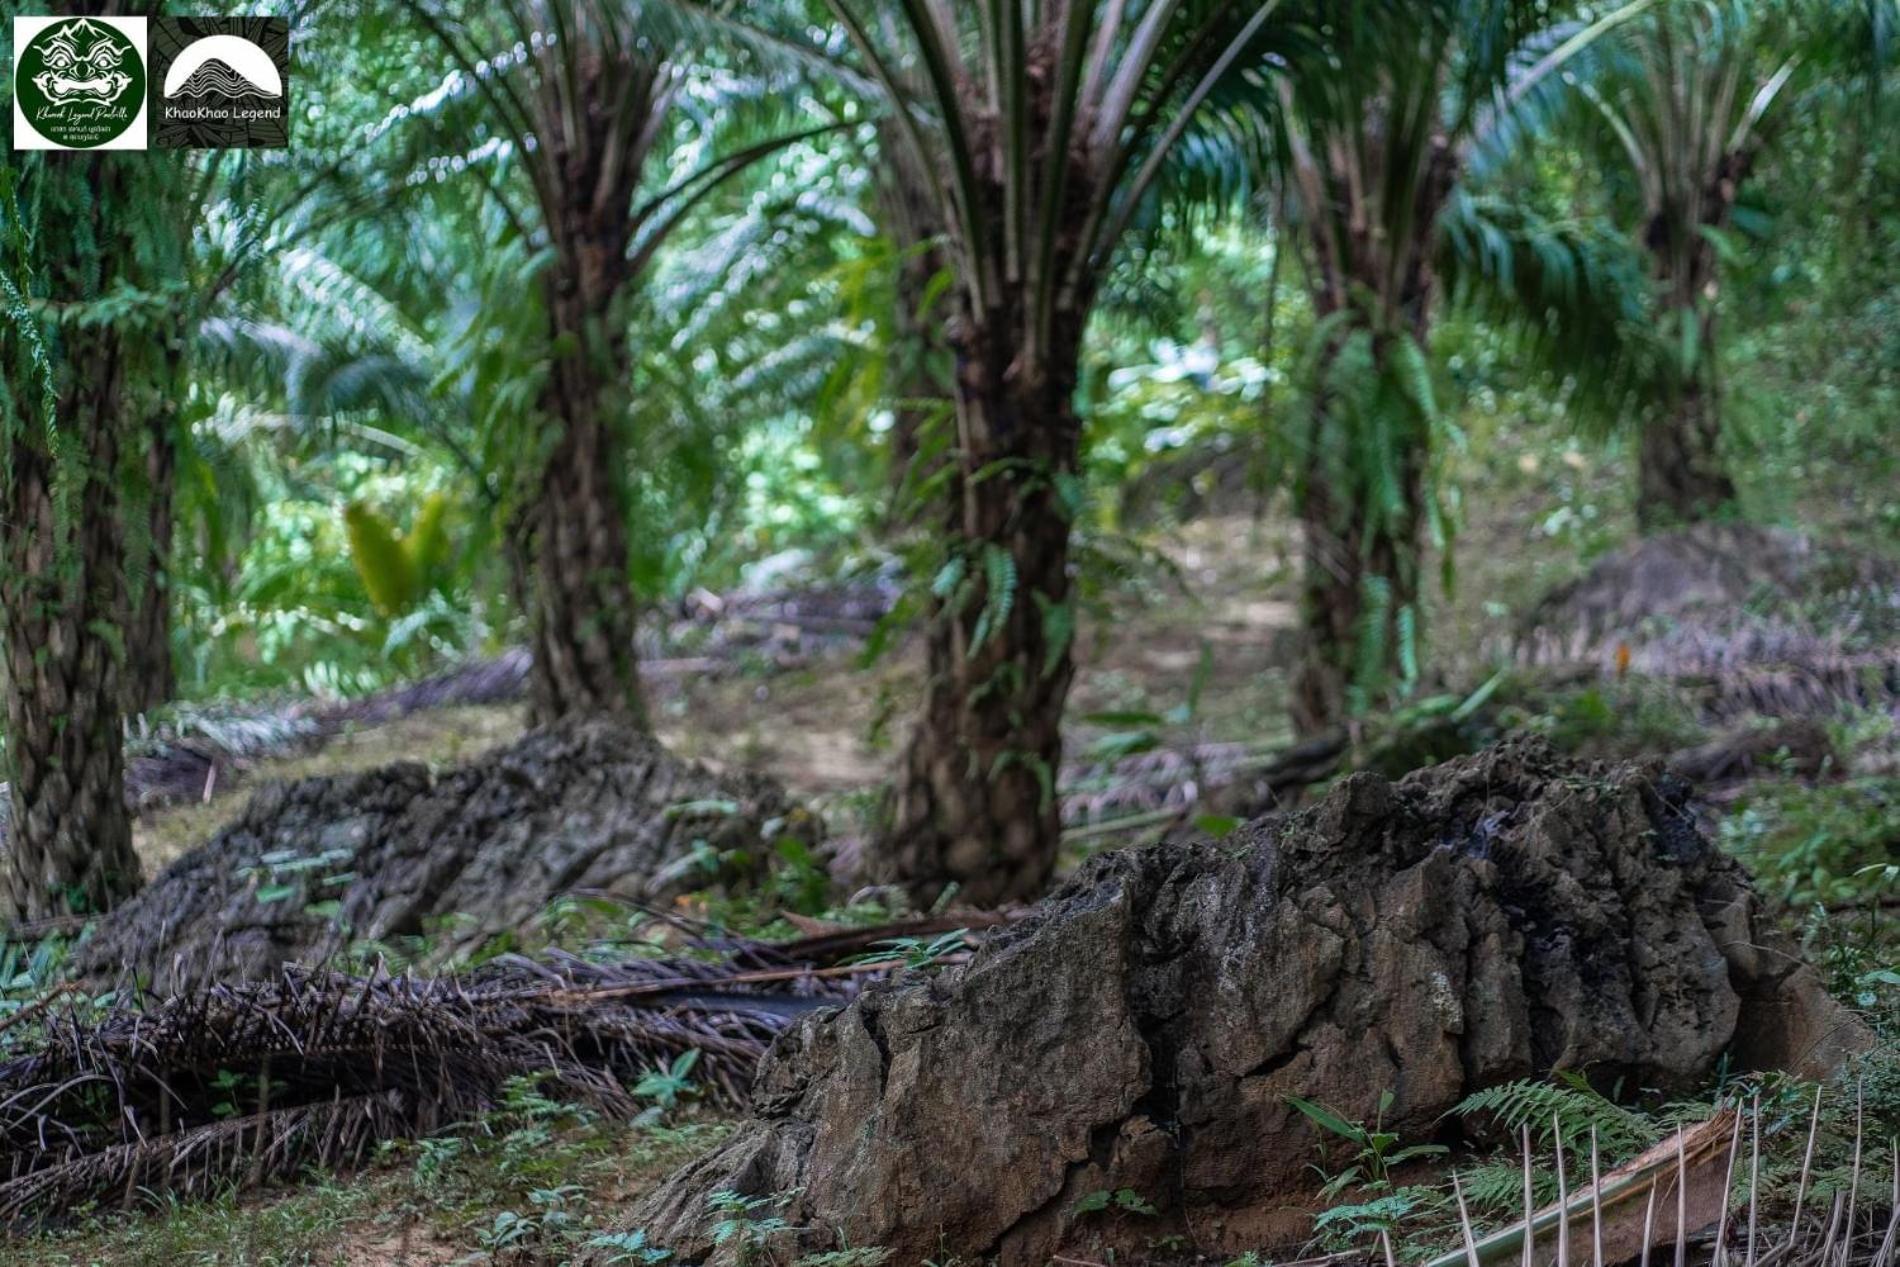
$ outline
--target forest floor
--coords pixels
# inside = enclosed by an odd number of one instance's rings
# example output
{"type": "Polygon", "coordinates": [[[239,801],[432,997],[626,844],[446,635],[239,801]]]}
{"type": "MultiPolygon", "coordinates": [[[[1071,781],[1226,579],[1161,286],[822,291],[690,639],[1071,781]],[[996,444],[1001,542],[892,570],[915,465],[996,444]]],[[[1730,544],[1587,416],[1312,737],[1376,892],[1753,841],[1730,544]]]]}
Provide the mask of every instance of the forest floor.
{"type": "MultiPolygon", "coordinates": [[[[1190,730],[1194,741],[1276,742],[1290,738],[1284,715],[1284,681],[1298,614],[1287,565],[1262,570],[1254,546],[1235,544],[1273,531],[1244,515],[1186,524],[1157,542],[1169,574],[1126,584],[1100,598],[1078,645],[1080,665],[1071,704],[1073,750],[1080,751],[1109,728],[1086,720],[1103,714],[1162,713],[1199,694],[1190,730]]],[[[771,774],[802,799],[847,799],[882,779],[921,683],[921,652],[913,643],[866,667],[852,649],[835,649],[787,670],[763,665],[728,674],[672,678],[650,684],[651,703],[660,735],[674,751],[718,768],[743,768],[771,774]]],[[[517,737],[525,727],[525,709],[513,703],[422,710],[387,723],[349,729],[317,750],[256,759],[244,777],[203,801],[150,810],[137,826],[136,844],[149,870],[160,868],[228,822],[258,782],[356,771],[404,759],[444,768],[517,737]]]]}
{"type": "MultiPolygon", "coordinates": [[[[324,1179],[285,1193],[183,1205],[163,1218],[105,1221],[95,1229],[59,1235],[19,1252],[0,1246],[0,1264],[36,1265],[322,1264],[326,1267],[428,1267],[455,1262],[534,1262],[528,1254],[555,1234],[543,1225],[588,1222],[582,1203],[605,1214],[720,1133],[716,1118],[654,1131],[574,1118],[534,1123],[499,1115],[443,1142],[392,1150],[387,1165],[353,1179],[324,1179]]],[[[1287,528],[1241,511],[1172,528],[1151,541],[1166,565],[1097,596],[1078,646],[1080,665],[1072,703],[1071,745],[1080,750],[1112,728],[1086,719],[1101,714],[1162,713],[1197,700],[1183,740],[1276,743],[1288,738],[1283,686],[1298,614],[1287,528]]],[[[662,736],[677,752],[715,765],[768,772],[801,797],[845,806],[881,779],[920,683],[921,655],[910,645],[865,668],[853,650],[835,650],[803,666],[655,682],[652,703],[662,736]]],[[[520,704],[425,709],[386,724],[350,729],[315,751],[259,759],[205,801],[150,810],[137,825],[136,842],[147,869],[154,872],[219,830],[263,781],[342,773],[407,759],[443,769],[519,736],[526,721],[520,704]]],[[[1483,619],[1448,602],[1448,619],[1483,619]]]]}
{"type": "MultiPolygon", "coordinates": [[[[1091,597],[1077,645],[1078,671],[1069,706],[1068,751],[1079,756],[1131,716],[1189,709],[1169,738],[1182,743],[1242,742],[1266,747],[1292,741],[1283,701],[1298,628],[1296,565],[1289,526],[1242,510],[1170,527],[1146,540],[1157,566],[1091,597]]],[[[913,640],[867,666],[853,648],[836,648],[787,669],[759,663],[734,673],[666,678],[649,684],[650,701],[660,735],[675,752],[713,766],[767,772],[803,799],[848,800],[883,779],[922,684],[922,651],[913,640]]],[[[425,709],[385,723],[350,727],[318,749],[254,759],[241,782],[228,782],[203,800],[147,811],[136,828],[136,845],[149,871],[162,867],[228,822],[259,782],[352,772],[406,759],[444,768],[520,736],[526,724],[523,706],[509,703],[425,709]]],[[[1439,672],[1453,685],[1475,685],[1479,642],[1504,632],[1511,603],[1475,600],[1473,594],[1531,596],[1584,567],[1573,551],[1551,539],[1499,540],[1516,534],[1509,522],[1476,526],[1488,540],[1470,546],[1469,573],[1452,592],[1434,591],[1432,620],[1448,647],[1466,648],[1439,672]]]]}
{"type": "MultiPolygon", "coordinates": [[[[365,1267],[558,1262],[675,1163],[708,1147],[725,1129],[717,1114],[687,1107],[657,1127],[604,1122],[530,1098],[440,1139],[392,1148],[373,1171],[347,1180],[320,1176],[291,1191],[181,1206],[161,1218],[98,1218],[67,1232],[0,1249],[0,1264],[221,1265],[365,1267]]],[[[1233,509],[1151,535],[1146,543],[1166,562],[1097,594],[1079,642],[1069,746],[1081,752],[1123,723],[1104,715],[1178,712],[1171,740],[1273,744],[1288,738],[1282,702],[1297,620],[1296,561],[1287,525],[1233,509]]],[[[654,685],[652,704],[662,736],[674,750],[712,765],[769,772],[798,795],[848,815],[880,780],[919,690],[920,656],[912,645],[866,667],[851,650],[835,650],[796,667],[672,679],[654,685]]],[[[1448,593],[1434,589],[1431,627],[1442,686],[1466,690],[1482,679],[1486,648],[1535,597],[1583,570],[1594,550],[1626,537],[1628,513],[1601,491],[1620,475],[1573,462],[1548,469],[1508,468],[1458,542],[1458,585],[1448,593]],[[1577,505],[1611,507],[1583,515],[1577,505]]],[[[243,779],[202,801],[148,812],[137,830],[138,847],[148,869],[158,869],[229,821],[258,782],[363,769],[400,759],[449,766],[518,736],[525,722],[519,705],[439,708],[341,734],[317,750],[255,760],[243,779]]]]}

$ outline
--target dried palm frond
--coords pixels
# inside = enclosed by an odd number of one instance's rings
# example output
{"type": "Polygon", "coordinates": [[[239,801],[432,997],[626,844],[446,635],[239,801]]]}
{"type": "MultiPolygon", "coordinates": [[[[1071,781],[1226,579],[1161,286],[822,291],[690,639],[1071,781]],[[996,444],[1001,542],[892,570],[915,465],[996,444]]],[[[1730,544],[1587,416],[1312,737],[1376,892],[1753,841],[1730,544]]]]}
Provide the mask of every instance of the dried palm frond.
{"type": "Polygon", "coordinates": [[[1344,766],[1348,746],[1342,738],[1329,736],[1283,747],[1236,743],[1212,743],[1180,747],[1164,747],[1114,760],[1070,763],[1064,767],[1059,785],[1062,819],[1068,832],[1079,835],[1097,835],[1159,824],[1178,817],[1184,820],[1219,790],[1243,783],[1250,785],[1249,805],[1273,803],[1290,791],[1328,778],[1344,766]]]}
{"type": "Polygon", "coordinates": [[[290,968],[268,983],[210,986],[159,1001],[115,1003],[94,1018],[73,1009],[42,1014],[28,1043],[0,1060],[0,1228],[46,1225],[85,1203],[132,1203],[148,1192],[197,1193],[291,1176],[311,1165],[344,1168],[362,1162],[379,1142],[437,1131],[498,1104],[512,1080],[537,1077],[542,1094],[626,1118],[642,1107],[629,1087],[650,1069],[691,1050],[699,1053],[695,1076],[714,1100],[736,1105],[769,1044],[802,1015],[849,1000],[862,982],[899,965],[897,957],[842,962],[876,943],[926,934],[935,922],[833,933],[783,945],[728,941],[719,954],[601,963],[558,952],[535,959],[506,955],[464,976],[435,978],[290,968]]]}

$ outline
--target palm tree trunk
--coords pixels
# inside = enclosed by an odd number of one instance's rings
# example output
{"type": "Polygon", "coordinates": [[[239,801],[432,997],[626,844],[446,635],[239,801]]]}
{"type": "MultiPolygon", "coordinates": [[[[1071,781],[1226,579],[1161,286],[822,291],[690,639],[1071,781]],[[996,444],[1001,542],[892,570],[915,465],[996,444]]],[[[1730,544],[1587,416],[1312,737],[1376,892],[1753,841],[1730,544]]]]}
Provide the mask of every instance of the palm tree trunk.
{"type": "Polygon", "coordinates": [[[549,406],[558,427],[557,439],[545,465],[540,489],[529,512],[530,561],[528,578],[532,629],[532,665],[529,696],[530,724],[539,725],[574,716],[612,715],[644,728],[647,722],[639,681],[635,639],[637,612],[631,585],[625,503],[620,483],[625,465],[606,387],[578,355],[557,364],[549,406]]]}
{"type": "Polygon", "coordinates": [[[1075,621],[1068,562],[1072,507],[1065,497],[1077,467],[1080,428],[1073,407],[1080,321],[1058,321],[1072,335],[1041,364],[1013,364],[1014,340],[977,336],[959,348],[957,477],[946,525],[958,584],[938,596],[928,632],[928,678],[924,710],[898,766],[892,818],[866,869],[874,880],[903,885],[920,905],[929,906],[954,884],[960,901],[991,906],[1038,896],[1053,874],[1061,843],[1055,785],[1061,761],[1060,720],[1073,675],[1070,643],[1075,621]]]}
{"type": "Polygon", "coordinates": [[[1429,346],[1438,283],[1434,268],[1439,218],[1461,174],[1460,148],[1443,135],[1433,135],[1429,148],[1411,156],[1419,164],[1408,215],[1396,221],[1380,203],[1383,176],[1354,168],[1368,156],[1364,146],[1337,138],[1320,149],[1326,165],[1301,147],[1296,186],[1308,232],[1307,286],[1317,319],[1342,318],[1318,358],[1297,491],[1304,555],[1302,594],[1306,639],[1289,690],[1289,716],[1298,734],[1331,732],[1406,680],[1420,627],[1422,533],[1429,517],[1427,480],[1435,425],[1391,361],[1402,338],[1422,355],[1429,346]],[[1349,348],[1367,348],[1373,384],[1341,381],[1341,361],[1349,348]]]}
{"type": "MultiPolygon", "coordinates": [[[[1708,519],[1733,502],[1737,492],[1719,453],[1722,428],[1719,389],[1712,373],[1700,371],[1678,389],[1666,412],[1647,420],[1640,437],[1638,519],[1644,533],[1708,519]]],[[[1714,360],[1714,314],[1683,310],[1682,319],[1700,321],[1700,354],[1705,363],[1714,360]]]]}
{"type": "MultiPolygon", "coordinates": [[[[1352,292],[1374,293],[1391,275],[1366,258],[1360,243],[1351,250],[1321,238],[1309,276],[1315,312],[1323,319],[1342,311],[1348,319],[1330,337],[1318,360],[1296,497],[1303,538],[1302,606],[1306,640],[1289,688],[1288,711],[1295,732],[1304,736],[1334,731],[1405,678],[1408,640],[1418,638],[1422,533],[1428,518],[1426,476],[1432,445],[1431,424],[1392,401],[1360,403],[1360,413],[1382,412],[1383,418],[1358,417],[1342,397],[1360,385],[1339,380],[1341,357],[1355,343],[1370,347],[1372,375],[1388,377],[1395,320],[1416,348],[1428,347],[1436,281],[1430,268],[1432,227],[1442,200],[1434,197],[1414,220],[1421,235],[1411,243],[1397,293],[1370,310],[1352,292]]],[[[1450,171],[1435,169],[1431,189],[1449,189],[1450,171]]]]}
{"type": "Polygon", "coordinates": [[[1424,453],[1415,449],[1399,455],[1404,512],[1394,519],[1368,517],[1360,494],[1342,476],[1341,463],[1350,459],[1327,447],[1340,442],[1323,400],[1314,407],[1297,504],[1303,539],[1302,602],[1306,639],[1290,688],[1289,714],[1297,734],[1312,735],[1338,729],[1363,704],[1359,692],[1375,692],[1400,674],[1404,612],[1416,611],[1420,593],[1421,528],[1424,521],[1424,453]]]}
{"type": "Polygon", "coordinates": [[[65,330],[58,382],[62,429],[84,446],[83,470],[69,503],[58,486],[50,427],[26,391],[16,397],[24,413],[9,443],[10,473],[0,534],[0,618],[4,636],[8,751],[12,803],[4,868],[0,868],[0,910],[16,921],[103,910],[135,890],[140,881],[123,784],[122,661],[119,634],[124,616],[124,538],[118,477],[124,408],[124,364],[120,336],[107,327],[65,330]]]}
{"type": "Polygon", "coordinates": [[[537,490],[525,512],[532,650],[529,702],[530,724],[539,725],[574,716],[613,716],[645,729],[647,718],[639,682],[635,637],[638,613],[632,588],[623,480],[626,473],[618,386],[627,375],[627,353],[612,310],[624,279],[627,230],[624,211],[614,224],[576,224],[564,236],[572,248],[549,285],[548,299],[554,359],[542,405],[556,432],[537,490]]]}
{"type": "Polygon", "coordinates": [[[168,397],[149,419],[146,458],[147,494],[147,563],[144,583],[133,590],[126,637],[126,709],[133,714],[147,713],[170,702],[176,694],[176,676],[171,644],[172,617],[170,575],[173,548],[177,458],[175,397],[168,397]]]}

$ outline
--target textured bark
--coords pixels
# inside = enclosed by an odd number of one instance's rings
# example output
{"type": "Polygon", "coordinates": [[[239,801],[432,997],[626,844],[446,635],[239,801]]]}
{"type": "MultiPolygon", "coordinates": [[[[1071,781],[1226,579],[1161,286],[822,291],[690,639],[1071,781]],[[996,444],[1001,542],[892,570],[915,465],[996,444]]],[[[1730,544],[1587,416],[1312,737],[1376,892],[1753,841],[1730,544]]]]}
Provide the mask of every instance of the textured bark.
{"type": "Polygon", "coordinates": [[[928,632],[928,677],[924,712],[900,761],[891,822],[867,861],[870,878],[902,885],[925,907],[955,883],[961,900],[987,906],[1034,897],[1049,883],[1061,840],[1054,784],[1061,759],[1060,719],[1073,674],[1070,646],[1073,618],[1069,564],[1070,513],[1060,490],[1077,469],[1079,429],[1072,402],[1081,322],[1065,319],[1059,347],[1041,365],[1025,366],[1008,340],[968,329],[959,349],[957,470],[945,528],[965,568],[966,585],[937,601],[928,632]]]}
{"type": "Polygon", "coordinates": [[[635,642],[636,608],[630,580],[625,504],[620,485],[625,459],[616,424],[604,415],[601,399],[605,392],[588,367],[558,366],[557,375],[572,381],[553,403],[559,440],[543,469],[541,487],[528,519],[531,562],[527,575],[531,615],[532,669],[529,697],[530,720],[536,724],[587,715],[615,716],[645,728],[646,716],[639,682],[635,642]]]}
{"type": "Polygon", "coordinates": [[[1426,475],[1433,445],[1430,420],[1398,417],[1410,407],[1396,401],[1346,403],[1341,396],[1359,386],[1335,381],[1340,356],[1355,341],[1369,341],[1376,372],[1389,377],[1393,343],[1401,336],[1426,349],[1439,285],[1433,266],[1440,215],[1461,173],[1458,149],[1443,135],[1417,154],[1418,170],[1402,234],[1372,230],[1392,219],[1378,201],[1388,176],[1377,164],[1387,159],[1381,145],[1333,142],[1294,148],[1294,188],[1303,209],[1310,299],[1320,320],[1341,319],[1319,362],[1299,476],[1297,506],[1304,537],[1302,595],[1307,641],[1289,691],[1289,713],[1297,733],[1311,735],[1335,729],[1351,717],[1356,693],[1376,697],[1401,675],[1401,615],[1409,610],[1413,637],[1419,636],[1421,535],[1427,518],[1426,475]],[[1365,469],[1364,451],[1374,443],[1385,448],[1396,470],[1397,506],[1374,505],[1388,495],[1382,479],[1365,469]],[[1378,435],[1360,434],[1370,423],[1356,411],[1384,410],[1378,435]],[[1384,592],[1383,614],[1371,608],[1374,586],[1384,592]]]}
{"type": "Polygon", "coordinates": [[[720,776],[674,757],[649,736],[606,720],[554,726],[440,776],[415,763],[263,787],[230,826],[165,869],[144,892],[108,917],[76,955],[77,972],[108,983],[131,971],[162,993],[220,980],[268,978],[285,962],[318,963],[361,939],[382,943],[430,932],[434,961],[471,951],[530,922],[564,893],[595,892],[655,903],[726,878],[706,869],[701,842],[715,851],[746,850],[757,863],[780,836],[815,840],[816,825],[771,781],[755,776],[720,776]]]}
{"type": "Polygon", "coordinates": [[[1695,828],[1680,786],[1650,767],[1606,768],[1563,762],[1538,744],[1500,748],[1391,782],[1355,774],[1306,812],[1263,820],[1219,845],[1165,846],[1100,855],[1031,917],[990,940],[968,965],[873,986],[849,1007],[802,1021],[769,1055],[754,1088],[754,1118],[716,1151],[678,1172],[628,1217],[686,1263],[717,1256],[707,1198],[721,1189],[782,1199],[801,1253],[844,1245],[888,1247],[895,1263],[959,1258],[1027,1267],[1060,1252],[1093,1261],[1180,1235],[1180,1257],[1289,1248],[1310,1236],[1316,1130],[1286,1099],[1316,1097],[1354,1120],[1371,1120],[1390,1091],[1385,1126],[1408,1140],[1456,1137],[1444,1113],[1471,1091],[1560,1069],[1586,1071],[1600,1086],[1681,1090],[1699,1085],[1727,1052],[1742,1069],[1781,1065],[1812,1076],[1869,1037],[1798,960],[1758,904],[1741,869],[1695,828]],[[1121,1221],[1078,1211],[1084,1195],[1127,1187],[1158,1208],[1155,1217],[1121,1221]]]}
{"type": "Polygon", "coordinates": [[[1709,519],[1734,500],[1736,492],[1719,452],[1722,428],[1717,317],[1720,258],[1709,234],[1728,231],[1739,187],[1753,164],[1753,144],[1738,152],[1725,150],[1714,156],[1715,165],[1699,185],[1692,170],[1675,173],[1687,187],[1665,182],[1657,187],[1661,201],[1652,205],[1644,235],[1668,327],[1693,327],[1695,359],[1664,413],[1645,419],[1638,446],[1639,486],[1638,519],[1645,533],[1709,519]]]}
{"type": "Polygon", "coordinates": [[[1733,502],[1737,491],[1726,471],[1720,452],[1721,423],[1719,390],[1712,382],[1693,382],[1680,390],[1665,412],[1644,424],[1640,440],[1638,517],[1641,528],[1648,533],[1709,518],[1733,502]]]}
{"type": "Polygon", "coordinates": [[[177,455],[175,430],[177,423],[176,396],[168,396],[151,415],[146,438],[146,566],[142,569],[143,582],[132,589],[126,636],[126,709],[133,714],[149,712],[171,702],[176,693],[176,675],[171,643],[172,620],[170,570],[173,550],[177,455]]]}
{"type": "Polygon", "coordinates": [[[1377,688],[1377,679],[1392,676],[1399,665],[1402,612],[1416,608],[1420,597],[1420,538],[1424,515],[1423,466],[1429,454],[1423,445],[1410,446],[1396,457],[1402,471],[1400,487],[1405,510],[1394,520],[1373,521],[1359,503],[1361,492],[1339,478],[1332,425],[1323,403],[1314,408],[1306,466],[1297,496],[1302,533],[1302,605],[1306,638],[1300,663],[1291,684],[1289,711],[1297,734],[1314,735],[1335,729],[1353,713],[1353,688],[1377,688]],[[1388,597],[1382,608],[1370,608],[1367,602],[1376,583],[1388,597]],[[1369,681],[1364,646],[1380,647],[1369,681]]]}
{"type": "MultiPolygon", "coordinates": [[[[612,716],[645,729],[647,720],[639,685],[634,637],[637,615],[630,575],[625,496],[624,387],[629,371],[623,295],[631,276],[628,252],[634,229],[632,201],[642,165],[610,151],[612,136],[603,129],[585,126],[543,143],[557,146],[561,206],[547,209],[555,253],[544,289],[552,359],[541,408],[555,433],[516,531],[524,544],[532,633],[531,719],[536,725],[577,716],[612,716]]],[[[580,100],[615,100],[635,68],[592,55],[581,62],[580,100]]]]}
{"type": "MultiPolygon", "coordinates": [[[[0,912],[20,921],[105,909],[137,888],[140,876],[123,789],[121,633],[126,612],[120,458],[126,441],[127,353],[124,334],[110,325],[67,326],[50,339],[56,417],[48,417],[31,373],[15,389],[0,517],[0,622],[4,627],[6,718],[11,791],[9,845],[0,874],[0,912]]],[[[129,231],[112,219],[140,159],[70,153],[47,155],[37,174],[54,200],[72,190],[92,241],[110,242],[129,231]]],[[[69,302],[94,299],[119,278],[117,261],[55,246],[45,272],[50,295],[69,302]]],[[[24,364],[16,324],[0,323],[7,367],[24,364]]]]}

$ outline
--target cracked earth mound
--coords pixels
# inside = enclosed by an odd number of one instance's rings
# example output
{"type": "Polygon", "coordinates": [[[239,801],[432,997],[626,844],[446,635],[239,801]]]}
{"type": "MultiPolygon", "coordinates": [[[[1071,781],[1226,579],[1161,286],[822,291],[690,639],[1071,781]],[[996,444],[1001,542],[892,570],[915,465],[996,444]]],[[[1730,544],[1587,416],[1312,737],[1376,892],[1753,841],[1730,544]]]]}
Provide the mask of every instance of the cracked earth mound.
{"type": "Polygon", "coordinates": [[[136,897],[113,912],[77,951],[77,971],[95,980],[120,980],[128,971],[161,993],[211,981],[268,977],[284,962],[318,963],[356,943],[386,943],[428,932],[430,958],[440,960],[521,928],[564,894],[587,892],[657,903],[722,879],[706,862],[729,849],[763,856],[762,846],[781,836],[811,837],[817,824],[768,778],[720,775],[672,755],[653,737],[603,721],[545,728],[460,767],[436,774],[420,763],[399,763],[355,774],[301,780],[260,787],[234,823],[166,868],[136,897]]]}
{"type": "Polygon", "coordinates": [[[1682,784],[1653,766],[1597,767],[1566,762],[1538,743],[1509,745],[1390,782],[1361,773],[1300,814],[1263,820],[1220,842],[1100,855],[1028,919],[1000,934],[966,966],[874,986],[849,1007],[809,1018],[778,1043],[756,1082],[754,1117],[718,1150],[677,1173],[628,1219],[688,1262],[717,1256],[707,1199],[718,1190],[783,1198],[804,1250],[885,1245],[905,1264],[954,1255],[1025,1265],[1113,1243],[1115,1218],[1076,1211],[1087,1194],[1130,1187],[1159,1212],[1122,1229],[1131,1246],[1171,1233],[1203,1253],[1282,1245],[1308,1235],[1315,1134],[1286,1096],[1312,1097],[1365,1121],[1389,1089],[1388,1126],[1415,1141],[1456,1129],[1440,1117],[1469,1092],[1510,1079],[1573,1068],[1634,1088],[1687,1089],[1728,1050],[1740,1063],[1814,1070],[1860,1042],[1857,1022],[1831,1002],[1762,915],[1744,873],[1694,828],[1682,784]]]}

